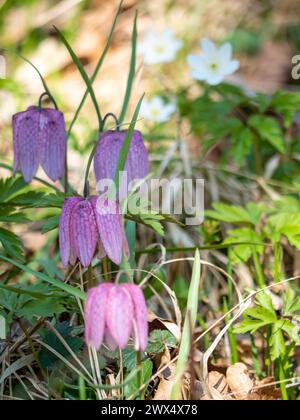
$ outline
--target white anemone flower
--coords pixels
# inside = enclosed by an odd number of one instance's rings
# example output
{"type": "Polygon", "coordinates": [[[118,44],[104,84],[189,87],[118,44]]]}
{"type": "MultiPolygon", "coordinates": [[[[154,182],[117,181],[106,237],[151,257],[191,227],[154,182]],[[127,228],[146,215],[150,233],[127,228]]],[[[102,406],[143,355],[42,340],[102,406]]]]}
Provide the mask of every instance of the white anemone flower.
{"type": "Polygon", "coordinates": [[[144,100],[141,107],[140,115],[146,120],[153,121],[157,123],[162,123],[168,121],[169,119],[176,110],[176,106],[174,103],[170,103],[166,104],[161,97],[156,96],[148,101],[144,100]]]}
{"type": "Polygon", "coordinates": [[[218,85],[228,76],[232,74],[239,69],[240,65],[239,61],[232,59],[232,44],[226,43],[219,47],[213,42],[207,39],[202,39],[201,44],[203,55],[189,55],[187,60],[192,69],[191,73],[191,77],[197,80],[205,81],[211,85],[218,85]]]}
{"type": "Polygon", "coordinates": [[[178,51],[179,51],[183,44],[181,40],[177,39],[172,29],[167,29],[161,32],[154,32],[150,31],[146,33],[143,41],[138,44],[138,53],[143,56],[145,63],[150,65],[155,64],[165,63],[173,61],[176,57],[178,51]]]}

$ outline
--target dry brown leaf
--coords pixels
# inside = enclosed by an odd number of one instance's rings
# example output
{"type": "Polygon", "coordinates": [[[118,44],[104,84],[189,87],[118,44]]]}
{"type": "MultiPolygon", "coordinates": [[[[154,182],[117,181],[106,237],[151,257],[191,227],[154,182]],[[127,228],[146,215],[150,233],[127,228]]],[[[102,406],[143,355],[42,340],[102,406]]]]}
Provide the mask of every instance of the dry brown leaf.
{"type": "Polygon", "coordinates": [[[270,377],[266,378],[259,382],[255,382],[254,387],[254,391],[249,394],[248,399],[249,400],[280,400],[282,399],[281,392],[274,384],[274,378],[270,377]],[[267,385],[270,384],[269,386],[267,385]]]}
{"type": "Polygon", "coordinates": [[[160,381],[157,390],[153,399],[154,400],[170,400],[171,398],[171,394],[175,378],[176,366],[175,362],[169,366],[161,373],[160,377],[160,381]]]}
{"type": "MultiPolygon", "coordinates": [[[[217,371],[211,371],[208,375],[208,384],[207,384],[211,394],[213,394],[213,399],[218,400],[231,399],[233,398],[228,397],[228,385],[226,381],[226,379],[224,375],[217,371]]],[[[201,397],[201,400],[210,400],[212,396],[207,393],[201,397]]]]}
{"type": "Polygon", "coordinates": [[[245,400],[248,396],[253,387],[253,380],[250,378],[247,366],[242,363],[237,363],[227,368],[226,379],[228,384],[232,392],[237,400],[245,400]]]}
{"type": "Polygon", "coordinates": [[[181,333],[177,324],[174,323],[163,319],[154,314],[152,311],[148,311],[148,321],[151,325],[150,326],[150,330],[154,329],[158,329],[158,328],[163,326],[164,328],[168,330],[175,336],[179,343],[181,337],[181,333]]]}

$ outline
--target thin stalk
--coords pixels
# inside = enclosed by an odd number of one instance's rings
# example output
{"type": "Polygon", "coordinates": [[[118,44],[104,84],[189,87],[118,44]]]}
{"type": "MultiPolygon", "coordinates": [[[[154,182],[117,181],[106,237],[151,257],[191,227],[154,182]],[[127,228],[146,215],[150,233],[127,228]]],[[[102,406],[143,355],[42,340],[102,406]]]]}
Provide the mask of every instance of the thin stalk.
{"type": "Polygon", "coordinates": [[[119,121],[117,117],[114,113],[110,112],[111,113],[107,113],[103,119],[101,127],[101,131],[104,131],[104,128],[108,118],[112,117],[115,121],[116,126],[115,129],[116,131],[120,131],[120,125],[119,121]]]}
{"type": "MultiPolygon", "coordinates": [[[[270,246],[270,245],[262,243],[240,242],[235,242],[235,243],[205,246],[199,247],[169,247],[165,248],[166,252],[171,253],[184,252],[188,253],[193,252],[193,253],[197,250],[204,251],[204,250],[208,251],[210,250],[227,249],[231,248],[235,246],[243,245],[254,246],[252,245],[259,246],[270,246]]],[[[141,250],[136,251],[136,255],[149,254],[154,254],[159,253],[161,252],[161,248],[157,247],[158,248],[153,248],[149,249],[141,250]]],[[[127,219],[131,220],[133,219],[131,219],[127,217],[127,219]]]]}
{"type": "Polygon", "coordinates": [[[42,109],[42,105],[44,97],[46,97],[47,96],[52,102],[55,107],[56,110],[58,110],[58,107],[52,95],[51,95],[47,92],[43,92],[45,93],[41,94],[39,99],[38,106],[39,109],[42,109]]]}
{"type": "MultiPolygon", "coordinates": [[[[119,353],[120,367],[121,380],[121,384],[124,384],[124,373],[123,358],[123,354],[121,349],[119,349],[119,353]]],[[[124,386],[122,386],[121,389],[121,400],[125,399],[124,398],[124,386]]]]}
{"type": "Polygon", "coordinates": [[[271,326],[266,326],[266,334],[267,350],[265,358],[265,362],[266,366],[268,369],[268,375],[271,376],[273,375],[272,369],[273,367],[271,356],[271,349],[270,342],[272,334],[272,331],[271,326]]]}
{"type": "Polygon", "coordinates": [[[109,262],[106,256],[102,260],[102,264],[103,274],[104,280],[107,282],[111,282],[110,271],[111,271],[109,267],[109,262]]]}
{"type": "Polygon", "coordinates": [[[69,190],[68,173],[68,162],[67,149],[66,152],[65,158],[64,171],[64,181],[63,179],[64,185],[64,190],[65,194],[67,194],[69,190]]]}
{"type": "Polygon", "coordinates": [[[86,186],[87,186],[90,169],[92,164],[95,153],[97,148],[98,142],[96,141],[93,148],[88,160],[88,161],[85,173],[84,182],[84,193],[82,194],[86,195],[86,186]]]}
{"type": "MultiPolygon", "coordinates": [[[[90,154],[87,165],[84,180],[84,193],[83,193],[86,198],[87,194],[86,188],[88,184],[88,179],[90,171],[90,170],[99,142],[96,138],[94,146],[90,154]]],[[[110,117],[114,118],[114,119],[116,123],[116,131],[119,131],[119,125],[118,118],[112,113],[107,113],[101,122],[99,136],[100,139],[101,134],[104,130],[107,119],[110,117]]]]}
{"type": "Polygon", "coordinates": [[[21,319],[19,319],[18,322],[29,344],[34,358],[45,380],[47,380],[47,378],[44,370],[41,365],[38,354],[34,346],[34,344],[30,334],[29,333],[27,329],[23,323],[21,319]]]}
{"type": "Polygon", "coordinates": [[[142,368],[142,353],[143,352],[139,351],[137,353],[137,365],[138,371],[137,375],[138,381],[138,387],[140,391],[140,399],[143,400],[144,400],[144,392],[142,388],[143,383],[142,368]]]}
{"type": "Polygon", "coordinates": [[[84,401],[88,399],[87,398],[85,382],[84,378],[80,375],[78,379],[79,395],[80,395],[79,399],[84,401]]]}
{"type": "Polygon", "coordinates": [[[285,401],[288,401],[289,399],[288,393],[286,387],[286,379],[289,379],[286,377],[285,370],[283,365],[283,361],[280,359],[278,363],[279,363],[279,371],[280,387],[282,395],[282,399],[285,401]]]}
{"type": "Polygon", "coordinates": [[[259,360],[258,350],[255,343],[255,339],[253,335],[250,335],[251,344],[251,348],[253,364],[254,367],[257,375],[259,379],[262,379],[263,375],[259,360]]]}
{"type": "Polygon", "coordinates": [[[274,243],[274,281],[275,283],[279,283],[280,281],[281,268],[282,254],[282,250],[280,244],[276,243],[274,243]]]}
{"type": "Polygon", "coordinates": [[[6,52],[14,54],[21,59],[31,66],[37,73],[38,74],[43,86],[45,91],[51,99],[55,105],[56,109],[57,107],[57,105],[46,82],[44,78],[38,68],[28,59],[16,51],[14,50],[5,49],[1,48],[1,50],[6,52]]]}
{"type": "Polygon", "coordinates": [[[85,82],[92,101],[94,105],[95,109],[97,115],[99,128],[101,127],[102,122],[102,118],[100,110],[95,93],[93,89],[92,84],[81,62],[76,54],[72,48],[70,44],[66,38],[60,30],[55,26],[54,27],[54,28],[58,34],[61,40],[68,51],[73,61],[85,82]]]}
{"type": "MultiPolygon", "coordinates": [[[[230,357],[231,361],[231,364],[234,364],[239,362],[239,355],[238,351],[237,344],[234,332],[232,327],[231,326],[228,330],[228,336],[231,353],[230,357]]],[[[224,298],[224,312],[227,313],[228,311],[228,304],[226,298],[224,298]]],[[[229,313],[225,319],[226,323],[229,324],[231,320],[231,317],[229,313]]]]}
{"type": "Polygon", "coordinates": [[[258,137],[256,133],[253,133],[252,140],[253,138],[252,142],[254,151],[255,161],[255,167],[256,175],[259,176],[262,174],[262,163],[261,156],[260,152],[259,145],[258,137]]]}
{"type": "MultiPolygon", "coordinates": [[[[197,318],[200,326],[203,332],[207,330],[207,327],[205,319],[199,314],[197,318]]],[[[209,348],[211,344],[209,334],[205,334],[203,338],[204,344],[204,349],[205,351],[209,348]]],[[[212,357],[213,359],[213,356],[212,357]]]]}
{"type": "Polygon", "coordinates": [[[138,14],[136,11],[135,15],[133,27],[132,38],[132,42],[130,66],[128,77],[126,90],[123,102],[121,113],[119,119],[120,123],[123,123],[126,113],[130,99],[131,94],[135,76],[136,68],[136,61],[137,39],[137,18],[138,14]]]}
{"type": "MultiPolygon", "coordinates": [[[[114,19],[108,38],[106,45],[92,75],[90,79],[91,86],[94,82],[102,65],[103,62],[109,48],[114,32],[118,18],[121,12],[122,7],[124,0],[121,0],[114,19]]],[[[89,89],[87,88],[82,99],[80,103],[70,124],[67,134],[68,139],[70,135],[79,115],[89,93],[89,89]]]]}
{"type": "Polygon", "coordinates": [[[264,274],[262,267],[260,263],[258,254],[254,246],[253,249],[253,259],[257,276],[257,281],[258,285],[261,289],[265,287],[266,286],[266,282],[264,274]]]}
{"type": "Polygon", "coordinates": [[[88,267],[88,274],[87,272],[88,280],[88,287],[91,288],[94,286],[93,277],[93,268],[91,264],[88,267]]]}

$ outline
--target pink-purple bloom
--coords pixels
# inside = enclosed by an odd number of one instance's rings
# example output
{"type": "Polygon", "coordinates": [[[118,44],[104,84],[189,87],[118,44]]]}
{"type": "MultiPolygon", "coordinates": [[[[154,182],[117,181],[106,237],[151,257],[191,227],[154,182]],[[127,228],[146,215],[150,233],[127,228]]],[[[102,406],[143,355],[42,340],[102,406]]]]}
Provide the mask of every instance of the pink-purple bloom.
{"type": "Polygon", "coordinates": [[[85,306],[85,338],[87,345],[94,345],[96,349],[100,348],[104,341],[113,352],[118,348],[123,349],[127,346],[130,336],[134,341],[134,346],[137,351],[145,351],[147,347],[148,337],[147,307],[143,293],[137,285],[131,284],[122,284],[102,283],[102,284],[89,290],[85,306]]]}
{"type": "MultiPolygon", "coordinates": [[[[94,169],[97,182],[104,179],[109,179],[114,180],[121,148],[127,133],[127,129],[123,131],[108,131],[101,133],[94,159],[94,169]]],[[[127,172],[128,185],[131,181],[143,179],[149,174],[149,158],[147,150],[144,144],[142,136],[139,131],[135,130],[133,133],[124,170],[127,172]]]]}
{"type": "Polygon", "coordinates": [[[64,203],[59,224],[59,237],[61,258],[62,262],[66,268],[69,264],[74,265],[78,258],[84,267],[88,267],[91,263],[98,247],[99,252],[98,257],[102,258],[107,255],[115,264],[120,265],[123,253],[128,257],[129,252],[128,245],[123,225],[120,209],[118,203],[114,201],[94,196],[89,198],[75,197],[67,198],[64,203]]]}
{"type": "Polygon", "coordinates": [[[64,170],[66,150],[66,130],[64,117],[63,113],[56,109],[46,108],[31,106],[26,111],[18,113],[13,116],[13,131],[14,153],[14,174],[20,169],[22,173],[24,180],[29,183],[36,174],[40,164],[51,180],[56,181],[64,176],[64,170]]]}

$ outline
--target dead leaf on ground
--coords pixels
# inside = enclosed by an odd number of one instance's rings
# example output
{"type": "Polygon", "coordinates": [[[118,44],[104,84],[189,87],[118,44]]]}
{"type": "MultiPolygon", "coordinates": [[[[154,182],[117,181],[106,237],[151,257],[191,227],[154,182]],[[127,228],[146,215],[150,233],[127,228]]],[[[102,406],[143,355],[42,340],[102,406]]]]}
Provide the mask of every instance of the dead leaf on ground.
{"type": "Polygon", "coordinates": [[[282,400],[282,397],[280,389],[276,388],[274,384],[274,378],[270,377],[266,378],[259,382],[255,382],[253,390],[248,397],[248,400],[282,400]]]}
{"type": "Polygon", "coordinates": [[[215,371],[210,371],[212,372],[209,372],[208,378],[206,386],[208,387],[208,392],[205,392],[203,396],[199,399],[204,400],[210,400],[212,399],[217,400],[232,399],[229,395],[228,397],[229,391],[228,384],[227,384],[225,376],[219,372],[215,371]]]}
{"type": "Polygon", "coordinates": [[[234,396],[238,400],[246,400],[249,394],[253,387],[253,381],[250,377],[247,366],[242,363],[236,363],[228,368],[226,375],[226,380],[234,396]]]}

